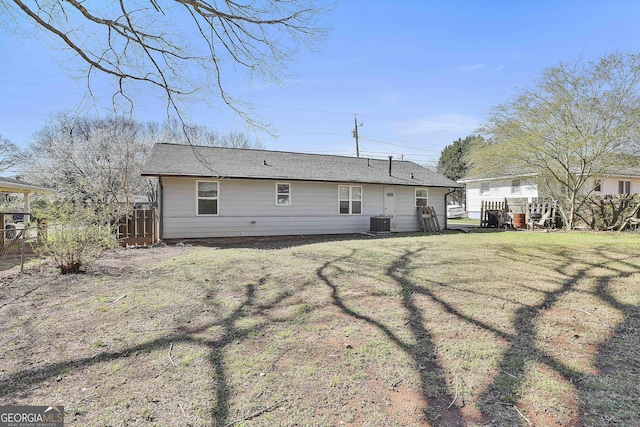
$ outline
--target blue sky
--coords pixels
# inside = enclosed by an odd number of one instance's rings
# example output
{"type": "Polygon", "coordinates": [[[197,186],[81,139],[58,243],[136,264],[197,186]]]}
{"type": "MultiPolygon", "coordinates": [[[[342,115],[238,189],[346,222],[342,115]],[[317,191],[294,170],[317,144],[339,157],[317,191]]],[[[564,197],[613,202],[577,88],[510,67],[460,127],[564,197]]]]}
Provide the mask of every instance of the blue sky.
{"type": "MultiPolygon", "coordinates": [[[[280,85],[257,82],[250,86],[246,81],[229,78],[230,89],[235,96],[253,104],[255,112],[270,122],[278,137],[247,129],[244,123],[219,103],[212,105],[194,104],[190,111],[190,121],[222,132],[241,131],[256,136],[266,149],[348,155],[355,155],[355,141],[352,137],[355,113],[358,118],[361,156],[384,157],[391,155],[427,164],[437,161],[441,150],[455,139],[471,134],[486,118],[491,106],[507,101],[520,88],[530,86],[544,68],[582,56],[587,59],[595,59],[614,51],[637,52],[640,40],[640,2],[622,1],[547,1],[525,2],[489,1],[342,1],[322,19],[331,30],[317,51],[300,53],[287,69],[290,76],[280,85]]],[[[37,40],[26,31],[26,37],[19,37],[0,25],[0,134],[20,146],[27,146],[32,134],[44,126],[53,112],[78,109],[85,93],[86,81],[73,79],[64,67],[77,68],[77,64],[65,61],[69,55],[37,40]]],[[[134,116],[141,120],[163,121],[167,118],[162,101],[144,97],[134,116]]],[[[98,103],[108,105],[111,93],[109,87],[97,87],[98,103]]],[[[82,107],[81,111],[88,115],[105,114],[104,110],[82,107]]]]}

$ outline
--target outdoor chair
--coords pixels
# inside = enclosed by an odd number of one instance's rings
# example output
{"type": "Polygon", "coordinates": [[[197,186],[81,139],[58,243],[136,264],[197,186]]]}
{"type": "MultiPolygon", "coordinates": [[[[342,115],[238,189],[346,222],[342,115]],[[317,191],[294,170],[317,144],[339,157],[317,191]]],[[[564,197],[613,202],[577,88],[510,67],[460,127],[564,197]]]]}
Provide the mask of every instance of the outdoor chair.
{"type": "Polygon", "coordinates": [[[547,229],[550,228],[550,221],[551,211],[546,211],[539,219],[533,217],[535,216],[531,215],[531,219],[530,226],[531,230],[535,230],[537,228],[543,228],[547,229]]]}

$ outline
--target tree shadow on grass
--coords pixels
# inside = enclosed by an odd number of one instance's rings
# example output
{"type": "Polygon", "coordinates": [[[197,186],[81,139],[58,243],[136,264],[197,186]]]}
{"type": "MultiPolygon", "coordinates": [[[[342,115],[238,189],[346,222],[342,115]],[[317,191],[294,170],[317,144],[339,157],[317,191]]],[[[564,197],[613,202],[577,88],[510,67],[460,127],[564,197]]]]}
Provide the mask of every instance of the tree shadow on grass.
{"type": "MultiPolygon", "coordinates": [[[[595,293],[602,301],[623,313],[624,320],[613,328],[615,333],[608,340],[599,346],[596,365],[599,370],[598,375],[587,375],[578,387],[582,404],[584,425],[613,425],[640,426],[640,363],[640,306],[620,301],[610,289],[611,279],[623,276],[629,276],[640,271],[640,266],[629,262],[621,262],[628,269],[624,270],[607,267],[611,273],[600,278],[597,283],[595,293]]],[[[640,288],[636,281],[630,285],[640,288]]]]}
{"type": "MultiPolygon", "coordinates": [[[[400,339],[383,323],[351,309],[340,294],[340,288],[332,275],[342,273],[339,263],[351,261],[355,253],[324,263],[317,271],[318,277],[330,288],[333,303],[347,315],[367,322],[380,330],[399,348],[413,359],[422,381],[423,395],[431,409],[425,412],[433,425],[464,425],[465,420],[457,407],[450,407],[451,396],[446,393],[446,382],[443,368],[435,358],[435,345],[433,334],[424,327],[427,314],[418,307],[415,297],[422,294],[439,305],[446,312],[465,322],[476,326],[504,340],[508,345],[498,361],[498,372],[480,395],[478,405],[482,419],[479,424],[492,425],[621,425],[640,425],[640,386],[636,379],[640,371],[640,310],[637,305],[620,302],[608,287],[615,280],[629,276],[638,276],[640,266],[626,261],[624,256],[618,257],[598,248],[593,256],[598,262],[588,261],[566,248],[545,248],[553,262],[546,262],[534,254],[520,253],[512,246],[505,252],[512,262],[526,264],[537,263],[539,276],[534,276],[531,280],[541,280],[553,285],[551,289],[523,286],[541,296],[536,302],[528,304],[516,301],[521,306],[515,311],[511,325],[514,332],[506,332],[464,313],[440,297],[428,287],[417,285],[412,277],[410,264],[413,258],[419,256],[426,248],[405,252],[391,263],[385,274],[400,286],[403,305],[409,316],[408,324],[416,344],[410,344],[400,339]],[[622,324],[612,327],[614,335],[598,348],[596,364],[602,372],[594,376],[571,366],[543,347],[539,341],[539,316],[557,306],[559,301],[571,292],[590,293],[599,298],[602,303],[619,311],[624,317],[622,324]],[[521,394],[531,366],[543,366],[547,375],[558,378],[577,393],[577,400],[561,411],[565,420],[559,421],[544,413],[529,414],[533,422],[527,418],[527,410],[522,407],[521,394]],[[594,291],[586,291],[582,288],[583,282],[597,280],[594,291]],[[608,397],[604,400],[602,390],[607,390],[608,397]],[[434,395],[433,390],[442,390],[441,394],[434,395]],[[545,273],[553,273],[550,280],[545,273]],[[615,266],[624,265],[624,269],[615,266]]],[[[448,287],[449,284],[429,281],[429,285],[448,287]]],[[[563,399],[568,396],[558,395],[558,388],[554,393],[554,398],[563,399]]]]}
{"type": "Polygon", "coordinates": [[[416,344],[406,343],[393,333],[389,327],[369,316],[359,313],[348,306],[340,295],[339,286],[330,277],[329,269],[333,269],[339,273],[344,271],[337,264],[348,261],[354,256],[355,250],[349,255],[326,262],[318,268],[316,274],[321,281],[331,289],[331,296],[334,305],[347,315],[356,319],[364,321],[383,332],[396,346],[413,359],[415,368],[420,376],[423,397],[429,406],[425,410],[425,416],[432,425],[447,426],[464,426],[463,417],[457,406],[449,404],[455,399],[448,392],[443,368],[437,361],[434,340],[431,333],[424,327],[424,318],[413,298],[416,288],[411,282],[401,276],[400,270],[407,267],[411,257],[417,252],[407,252],[397,260],[391,264],[387,271],[387,275],[401,287],[403,304],[408,313],[410,329],[416,344]]]}
{"type": "MultiPolygon", "coordinates": [[[[260,304],[256,304],[255,294],[256,284],[251,283],[246,286],[244,299],[229,315],[220,320],[206,323],[199,326],[186,328],[178,327],[170,334],[133,346],[117,351],[100,353],[93,356],[48,365],[40,368],[23,370],[15,373],[0,381],[0,398],[5,400],[9,397],[71,371],[115,360],[125,360],[137,353],[168,350],[175,344],[183,343],[206,347],[209,351],[209,362],[213,368],[214,376],[213,398],[215,402],[211,407],[209,424],[213,426],[223,426],[229,424],[229,410],[230,388],[225,361],[225,350],[228,345],[258,332],[275,321],[248,328],[238,327],[237,323],[248,316],[258,316],[276,307],[292,296],[292,292],[287,291],[279,293],[273,300],[260,304]],[[223,330],[216,339],[204,339],[197,335],[212,327],[219,327],[223,330]]],[[[262,284],[265,278],[258,280],[258,285],[262,284]]]]}
{"type": "MultiPolygon", "coordinates": [[[[569,383],[574,385],[579,391],[583,388],[580,384],[585,377],[585,373],[571,368],[540,348],[536,338],[538,328],[535,320],[544,310],[551,309],[563,295],[574,290],[577,284],[584,280],[597,269],[608,269],[612,274],[600,276],[595,294],[605,303],[621,311],[627,321],[632,313],[637,313],[637,307],[618,303],[606,290],[612,280],[628,274],[637,274],[640,270],[636,265],[631,272],[618,271],[610,265],[620,261],[609,257],[601,250],[598,254],[602,261],[598,263],[587,263],[564,249],[551,254],[555,260],[563,260],[555,267],[548,267],[566,278],[558,290],[550,291],[543,291],[539,289],[531,289],[544,294],[543,300],[535,305],[523,306],[516,311],[513,323],[516,333],[509,341],[509,347],[503,354],[498,366],[499,372],[480,399],[480,408],[485,418],[503,424],[516,425],[523,422],[532,423],[517,407],[520,391],[526,377],[528,365],[534,363],[542,364],[569,383]],[[515,411],[503,411],[504,407],[513,407],[515,411]]],[[[581,414],[577,414],[570,425],[583,425],[583,420],[581,414]]],[[[512,261],[532,260],[529,255],[522,258],[515,257],[512,261]]],[[[583,404],[579,411],[583,413],[585,408],[583,404]]],[[[602,354],[603,348],[598,353],[602,354]]],[[[537,425],[536,420],[532,424],[537,425]]]]}

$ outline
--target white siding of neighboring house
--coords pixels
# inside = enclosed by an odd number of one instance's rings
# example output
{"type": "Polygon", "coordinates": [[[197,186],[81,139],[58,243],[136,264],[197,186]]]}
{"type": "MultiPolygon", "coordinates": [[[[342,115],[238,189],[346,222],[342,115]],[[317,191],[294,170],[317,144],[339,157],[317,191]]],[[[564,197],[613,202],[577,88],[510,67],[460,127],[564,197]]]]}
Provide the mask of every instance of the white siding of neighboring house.
{"type": "Polygon", "coordinates": [[[640,193],[640,178],[634,177],[617,177],[613,176],[608,178],[603,181],[601,186],[602,192],[600,193],[596,193],[594,194],[610,195],[619,193],[619,181],[630,181],[630,191],[632,194],[636,193],[640,193]]]}
{"type": "MultiPolygon", "coordinates": [[[[476,181],[466,183],[467,210],[469,218],[480,219],[480,209],[482,201],[504,201],[505,198],[518,197],[526,198],[530,201],[534,198],[538,198],[537,184],[526,183],[525,178],[521,178],[521,195],[516,195],[511,193],[512,179],[476,181]],[[482,183],[488,183],[490,188],[490,194],[486,195],[481,195],[482,183]]],[[[640,178],[636,177],[619,177],[613,176],[604,180],[601,185],[601,191],[592,193],[595,195],[614,195],[619,193],[619,181],[631,181],[630,193],[640,193],[640,178]]]]}
{"type": "MultiPolygon", "coordinates": [[[[198,216],[196,212],[196,183],[199,179],[180,177],[163,177],[163,199],[162,203],[163,239],[218,237],[314,234],[343,234],[365,232],[370,229],[370,216],[383,215],[383,185],[363,184],[362,215],[339,215],[338,210],[338,185],[360,185],[345,183],[300,182],[283,180],[256,180],[226,179],[218,180],[218,216],[198,216]],[[291,184],[291,206],[275,206],[275,188],[276,182],[291,184]]],[[[396,221],[396,231],[417,231],[419,228],[415,206],[415,187],[394,186],[396,221]]],[[[434,206],[443,227],[445,189],[429,188],[429,205],[434,206]]]]}
{"type": "Polygon", "coordinates": [[[513,194],[512,189],[512,179],[477,181],[466,183],[466,207],[469,218],[476,219],[480,219],[481,202],[486,201],[504,201],[505,198],[527,198],[530,202],[533,198],[538,197],[537,185],[526,181],[525,178],[520,178],[520,193],[513,194]],[[482,194],[482,183],[489,184],[489,194],[482,194]]]}

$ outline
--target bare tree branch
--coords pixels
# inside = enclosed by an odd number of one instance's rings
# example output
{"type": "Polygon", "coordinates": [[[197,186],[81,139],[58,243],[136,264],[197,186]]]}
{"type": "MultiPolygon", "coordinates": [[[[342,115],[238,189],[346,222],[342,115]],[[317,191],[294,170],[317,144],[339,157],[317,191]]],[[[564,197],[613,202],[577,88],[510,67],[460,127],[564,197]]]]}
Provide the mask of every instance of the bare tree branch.
{"type": "Polygon", "coordinates": [[[120,98],[129,105],[135,105],[134,89],[148,87],[166,100],[168,114],[182,119],[190,104],[196,101],[222,101],[250,125],[266,128],[243,103],[230,94],[226,80],[240,71],[250,80],[255,74],[264,81],[277,82],[285,75],[286,66],[301,46],[310,47],[327,32],[316,23],[320,15],[329,9],[318,4],[318,0],[260,0],[241,4],[231,0],[213,2],[204,0],[111,0],[107,2],[86,2],[78,0],[4,0],[0,4],[22,29],[30,25],[51,35],[65,48],[71,51],[84,66],[81,74],[88,79],[89,91],[91,95],[91,76],[97,73],[114,79],[114,105],[120,98]]]}

